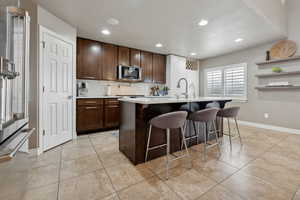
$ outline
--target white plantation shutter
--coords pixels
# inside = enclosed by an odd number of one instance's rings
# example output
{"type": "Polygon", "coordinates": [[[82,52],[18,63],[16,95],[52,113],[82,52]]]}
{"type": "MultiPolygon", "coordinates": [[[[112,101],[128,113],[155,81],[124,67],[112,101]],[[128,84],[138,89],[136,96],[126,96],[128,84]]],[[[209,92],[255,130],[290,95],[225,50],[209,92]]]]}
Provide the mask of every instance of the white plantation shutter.
{"type": "Polygon", "coordinates": [[[245,63],[241,63],[243,64],[239,64],[221,67],[207,69],[205,72],[205,79],[206,83],[205,94],[207,96],[212,96],[229,97],[233,98],[246,100],[247,98],[247,64],[245,63]]]}
{"type": "Polygon", "coordinates": [[[206,77],[207,83],[207,94],[210,96],[223,96],[223,79],[222,70],[214,70],[212,71],[207,71],[206,77]]]}
{"type": "Polygon", "coordinates": [[[224,90],[225,96],[232,97],[244,97],[246,94],[246,87],[245,89],[246,83],[246,79],[245,74],[246,76],[245,70],[246,70],[245,66],[241,65],[242,66],[235,66],[227,68],[224,69],[224,90]]]}

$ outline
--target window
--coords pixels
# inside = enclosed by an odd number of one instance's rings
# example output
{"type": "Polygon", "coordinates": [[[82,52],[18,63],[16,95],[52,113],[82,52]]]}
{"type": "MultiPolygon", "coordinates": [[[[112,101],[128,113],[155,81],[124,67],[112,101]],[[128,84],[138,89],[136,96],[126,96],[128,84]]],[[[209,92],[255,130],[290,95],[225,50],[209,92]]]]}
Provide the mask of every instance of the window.
{"type": "Polygon", "coordinates": [[[229,97],[234,99],[247,100],[247,66],[246,62],[241,64],[238,64],[226,66],[207,69],[205,71],[205,96],[214,96],[229,97]]]}

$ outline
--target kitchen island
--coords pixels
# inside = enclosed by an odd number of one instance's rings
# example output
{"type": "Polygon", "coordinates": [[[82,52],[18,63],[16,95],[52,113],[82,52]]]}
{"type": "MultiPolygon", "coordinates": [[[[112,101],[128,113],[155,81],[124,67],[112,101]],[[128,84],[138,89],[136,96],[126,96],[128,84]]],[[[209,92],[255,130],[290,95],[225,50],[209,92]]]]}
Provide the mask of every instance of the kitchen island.
{"type": "MultiPolygon", "coordinates": [[[[149,122],[152,118],[165,113],[183,110],[192,111],[196,111],[204,109],[209,105],[216,105],[223,109],[226,103],[232,101],[232,100],[228,98],[206,97],[201,97],[199,98],[183,98],[179,99],[173,98],[123,98],[119,99],[120,103],[120,121],[119,144],[119,150],[135,165],[139,164],[144,162],[147,139],[149,128],[149,122]]],[[[164,131],[153,127],[152,132],[150,146],[165,144],[166,139],[166,135],[164,131]]],[[[171,146],[170,151],[173,152],[179,151],[181,147],[181,139],[179,130],[171,129],[171,146]]],[[[148,159],[149,160],[162,156],[166,154],[166,148],[164,147],[149,152],[148,159]]],[[[187,136],[195,134],[191,126],[188,126],[186,132],[187,136]]],[[[197,144],[197,140],[191,140],[187,143],[190,146],[197,144]]]]}

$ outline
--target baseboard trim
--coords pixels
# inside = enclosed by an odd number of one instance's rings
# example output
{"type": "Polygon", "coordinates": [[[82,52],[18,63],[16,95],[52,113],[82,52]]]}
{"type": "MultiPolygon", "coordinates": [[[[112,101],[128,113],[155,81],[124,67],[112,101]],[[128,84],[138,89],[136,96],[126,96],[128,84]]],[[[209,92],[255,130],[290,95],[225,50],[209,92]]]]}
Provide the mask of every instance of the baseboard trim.
{"type": "Polygon", "coordinates": [[[248,126],[260,128],[272,130],[277,131],[289,133],[294,134],[300,134],[300,130],[298,129],[294,129],[288,128],[277,126],[265,124],[258,123],[245,121],[238,120],[238,122],[239,124],[248,126]]]}

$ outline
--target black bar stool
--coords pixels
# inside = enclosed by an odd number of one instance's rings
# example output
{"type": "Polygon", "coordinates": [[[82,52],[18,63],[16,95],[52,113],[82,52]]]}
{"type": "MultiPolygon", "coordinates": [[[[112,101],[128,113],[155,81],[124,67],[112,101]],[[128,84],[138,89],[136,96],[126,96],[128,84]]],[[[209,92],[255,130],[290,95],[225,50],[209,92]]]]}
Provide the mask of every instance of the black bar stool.
{"type": "MultiPolygon", "coordinates": [[[[215,122],[216,121],[216,117],[219,110],[220,109],[212,108],[208,108],[210,109],[206,109],[195,112],[190,115],[189,118],[193,122],[196,134],[199,136],[200,132],[199,134],[200,128],[197,130],[196,131],[195,124],[196,122],[205,124],[205,130],[203,135],[204,137],[204,158],[206,161],[206,150],[209,148],[216,146],[218,146],[219,154],[220,152],[220,148],[219,144],[218,135],[215,122]],[[215,137],[216,143],[212,144],[208,144],[207,142],[207,138],[212,134],[215,134],[215,137]],[[212,125],[212,129],[211,131],[211,127],[208,126],[211,125],[212,125]]],[[[184,141],[191,139],[192,138],[184,138],[184,141]]]]}
{"type": "MultiPolygon", "coordinates": [[[[221,128],[223,129],[223,119],[225,118],[227,119],[228,127],[228,134],[230,143],[230,147],[232,150],[232,137],[230,123],[230,119],[234,119],[235,123],[235,124],[239,138],[241,144],[242,144],[242,140],[239,129],[237,121],[237,116],[239,112],[240,108],[241,107],[231,107],[222,109],[218,112],[217,116],[221,118],[221,124],[222,122],[221,128]]],[[[224,135],[226,135],[223,130],[220,130],[218,132],[222,131],[224,135]]]]}
{"type": "Polygon", "coordinates": [[[146,149],[145,162],[147,162],[148,152],[150,150],[152,150],[166,146],[167,148],[166,156],[167,160],[166,162],[166,166],[167,172],[166,170],[167,175],[167,179],[168,179],[169,173],[169,162],[172,161],[182,158],[186,156],[190,156],[189,153],[185,140],[184,142],[185,150],[186,150],[186,154],[184,155],[171,160],[169,160],[170,148],[170,129],[180,129],[183,138],[184,136],[184,124],[185,124],[188,113],[185,111],[179,111],[177,112],[173,112],[160,115],[150,120],[150,125],[148,138],[147,145],[146,149]],[[149,147],[150,143],[152,128],[152,126],[162,129],[166,130],[166,134],[167,138],[166,144],[159,145],[157,146],[149,147]]]}

